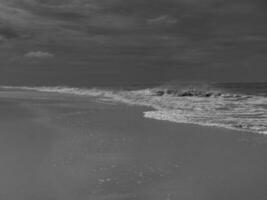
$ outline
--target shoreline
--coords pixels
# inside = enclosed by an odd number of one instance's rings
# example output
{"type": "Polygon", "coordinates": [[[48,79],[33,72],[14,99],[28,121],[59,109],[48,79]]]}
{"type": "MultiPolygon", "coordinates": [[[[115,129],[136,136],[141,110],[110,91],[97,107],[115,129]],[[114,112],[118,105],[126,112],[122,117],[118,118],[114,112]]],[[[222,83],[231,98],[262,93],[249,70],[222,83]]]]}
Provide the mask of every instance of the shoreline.
{"type": "Polygon", "coordinates": [[[266,198],[267,176],[267,140],[265,135],[254,134],[214,127],[209,127],[187,124],[181,124],[144,118],[143,115],[144,107],[113,104],[106,104],[93,98],[72,96],[56,94],[44,94],[33,92],[0,92],[0,137],[1,157],[2,161],[0,165],[1,185],[0,193],[3,199],[20,199],[24,200],[43,199],[71,200],[76,199],[83,200],[87,199],[100,200],[106,199],[111,200],[127,199],[146,200],[179,199],[196,200],[225,200],[225,196],[229,200],[241,199],[246,200],[266,198]]]}
{"type": "MultiPolygon", "coordinates": [[[[26,94],[47,96],[64,96],[68,98],[76,98],[95,99],[100,102],[111,104],[116,104],[145,107],[146,108],[143,115],[146,118],[150,118],[163,121],[168,121],[180,124],[182,123],[198,125],[208,127],[216,127],[225,128],[231,130],[241,131],[250,133],[267,134],[265,124],[266,113],[263,105],[266,101],[265,97],[245,95],[225,93],[223,96],[220,91],[216,97],[217,92],[211,92],[216,95],[211,97],[203,97],[203,91],[193,92],[196,96],[189,96],[193,94],[189,89],[186,93],[186,97],[180,96],[164,95],[165,91],[155,91],[153,89],[148,89],[133,91],[126,91],[122,90],[91,88],[92,89],[80,88],[74,88],[61,86],[53,87],[23,87],[1,86],[2,92],[10,92],[26,94]],[[235,103],[239,101],[241,103],[235,103]]],[[[176,92],[172,90],[168,90],[168,94],[176,92]]],[[[209,96],[211,93],[207,90],[206,93],[209,96]]],[[[185,94],[183,91],[181,94],[185,94]]]]}

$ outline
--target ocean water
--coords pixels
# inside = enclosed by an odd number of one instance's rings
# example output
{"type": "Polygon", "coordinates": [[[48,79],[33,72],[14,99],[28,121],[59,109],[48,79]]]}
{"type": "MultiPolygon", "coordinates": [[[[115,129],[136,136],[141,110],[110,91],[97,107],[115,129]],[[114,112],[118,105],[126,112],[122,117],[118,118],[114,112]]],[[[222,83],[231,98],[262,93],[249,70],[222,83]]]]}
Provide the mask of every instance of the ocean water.
{"type": "Polygon", "coordinates": [[[122,103],[124,104],[146,106],[150,109],[144,113],[144,117],[159,120],[164,120],[179,123],[183,123],[196,124],[204,126],[214,126],[246,131],[253,133],[267,134],[267,83],[211,83],[207,84],[201,83],[188,83],[170,82],[157,87],[145,88],[127,88],[112,88],[107,89],[101,88],[78,88],[58,86],[59,87],[23,87],[1,86],[1,89],[10,90],[27,90],[50,93],[56,93],[96,97],[99,101],[104,102],[122,103]]]}

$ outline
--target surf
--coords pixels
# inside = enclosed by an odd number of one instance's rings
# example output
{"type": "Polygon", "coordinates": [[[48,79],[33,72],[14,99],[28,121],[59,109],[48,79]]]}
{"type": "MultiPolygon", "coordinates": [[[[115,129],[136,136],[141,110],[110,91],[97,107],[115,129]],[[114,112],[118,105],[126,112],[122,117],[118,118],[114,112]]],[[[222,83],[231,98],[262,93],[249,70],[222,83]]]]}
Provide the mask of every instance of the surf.
{"type": "Polygon", "coordinates": [[[134,90],[116,89],[90,88],[80,88],[60,86],[54,87],[25,87],[1,86],[2,89],[15,90],[27,90],[39,92],[64,94],[94,97],[103,102],[109,101],[115,103],[121,103],[129,105],[146,106],[150,108],[151,110],[144,112],[144,117],[158,120],[171,121],[169,122],[195,124],[205,126],[212,126],[245,131],[253,133],[267,134],[267,100],[266,96],[257,94],[232,92],[229,89],[212,85],[181,85],[173,84],[171,85],[163,85],[158,87],[134,90]]]}

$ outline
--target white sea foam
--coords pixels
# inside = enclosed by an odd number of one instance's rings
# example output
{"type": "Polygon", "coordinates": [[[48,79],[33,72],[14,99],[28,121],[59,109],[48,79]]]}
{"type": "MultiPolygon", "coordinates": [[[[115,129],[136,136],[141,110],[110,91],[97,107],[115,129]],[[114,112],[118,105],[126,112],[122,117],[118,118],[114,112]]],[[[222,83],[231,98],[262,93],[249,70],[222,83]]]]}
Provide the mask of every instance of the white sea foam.
{"type": "Polygon", "coordinates": [[[144,117],[180,123],[189,123],[207,126],[214,126],[248,131],[263,134],[267,134],[267,98],[262,96],[252,96],[222,93],[217,91],[184,91],[162,90],[162,88],[158,88],[138,90],[133,91],[121,90],[85,89],[80,88],[58,87],[12,87],[4,86],[1,88],[10,89],[17,89],[44,92],[52,92],[64,94],[80,95],[85,96],[96,97],[104,101],[109,101],[134,105],[147,106],[154,109],[144,113],[144,117]]]}

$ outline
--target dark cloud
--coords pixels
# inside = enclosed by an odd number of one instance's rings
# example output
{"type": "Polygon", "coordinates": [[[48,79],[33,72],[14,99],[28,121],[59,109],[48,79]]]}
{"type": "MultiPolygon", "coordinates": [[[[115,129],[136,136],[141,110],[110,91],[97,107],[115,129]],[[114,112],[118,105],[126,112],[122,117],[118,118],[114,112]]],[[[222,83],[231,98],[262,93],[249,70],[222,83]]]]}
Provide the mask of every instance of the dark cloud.
{"type": "Polygon", "coordinates": [[[0,36],[7,39],[17,38],[19,37],[19,33],[15,30],[10,27],[3,25],[0,24],[0,36]]]}
{"type": "Polygon", "coordinates": [[[266,18],[267,2],[262,0],[154,0],[2,0],[0,4],[0,39],[11,40],[15,51],[18,55],[35,49],[46,49],[50,52],[58,52],[59,56],[53,60],[71,56],[75,60],[81,60],[85,63],[91,62],[92,58],[97,60],[96,66],[105,63],[100,59],[106,59],[105,65],[111,64],[115,65],[129,57],[135,62],[144,65],[165,66],[166,62],[168,66],[191,66],[188,68],[208,68],[216,65],[231,71],[229,66],[233,67],[233,63],[240,68],[245,62],[250,63],[257,57],[258,66],[264,66],[267,48],[265,35],[267,31],[266,18]]]}

